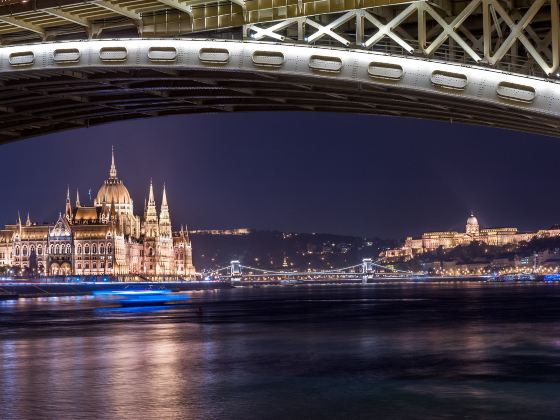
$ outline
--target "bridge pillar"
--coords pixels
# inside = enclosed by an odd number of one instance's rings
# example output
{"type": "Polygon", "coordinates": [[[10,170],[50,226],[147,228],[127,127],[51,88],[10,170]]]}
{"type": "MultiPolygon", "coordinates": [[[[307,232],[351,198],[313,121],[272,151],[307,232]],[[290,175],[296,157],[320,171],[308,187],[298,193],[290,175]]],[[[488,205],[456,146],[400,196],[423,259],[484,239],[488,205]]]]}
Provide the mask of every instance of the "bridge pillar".
{"type": "Polygon", "coordinates": [[[368,280],[368,279],[372,278],[372,276],[374,269],[373,262],[371,258],[366,258],[362,260],[362,284],[367,284],[368,280]]]}
{"type": "Polygon", "coordinates": [[[232,283],[239,282],[240,282],[241,278],[242,271],[241,268],[240,261],[236,260],[232,260],[230,263],[230,271],[231,281],[232,283]]]}

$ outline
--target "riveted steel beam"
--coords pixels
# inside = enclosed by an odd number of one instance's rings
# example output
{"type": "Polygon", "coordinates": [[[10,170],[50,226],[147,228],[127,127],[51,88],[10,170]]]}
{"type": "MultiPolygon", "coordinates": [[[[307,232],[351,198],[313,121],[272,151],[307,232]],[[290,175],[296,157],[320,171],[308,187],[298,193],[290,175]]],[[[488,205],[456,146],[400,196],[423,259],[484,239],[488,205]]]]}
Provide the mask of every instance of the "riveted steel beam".
{"type": "Polygon", "coordinates": [[[266,43],[254,41],[164,40],[98,40],[5,47],[0,49],[0,62],[6,63],[0,71],[0,142],[6,142],[44,133],[126,119],[183,113],[296,110],[363,113],[434,119],[512,129],[560,137],[560,112],[554,104],[560,102],[560,84],[473,65],[460,65],[414,57],[400,57],[362,50],[281,43],[266,43]],[[68,62],[70,52],[79,52],[79,57],[68,62]],[[104,56],[103,51],[113,51],[115,55],[104,56]],[[46,61],[40,57],[53,57],[46,61]]]}

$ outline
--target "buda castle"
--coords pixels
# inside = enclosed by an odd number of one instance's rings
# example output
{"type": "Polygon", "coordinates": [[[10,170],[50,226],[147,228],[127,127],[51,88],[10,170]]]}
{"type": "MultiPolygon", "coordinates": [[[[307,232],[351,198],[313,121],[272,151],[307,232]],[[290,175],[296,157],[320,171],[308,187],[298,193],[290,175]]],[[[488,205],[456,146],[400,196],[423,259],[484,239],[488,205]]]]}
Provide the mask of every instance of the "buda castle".
{"type": "Polygon", "coordinates": [[[379,255],[384,262],[407,261],[422,253],[434,251],[440,248],[446,249],[453,248],[460,245],[466,245],[474,242],[478,242],[493,246],[498,246],[513,245],[536,238],[560,236],[560,227],[554,227],[550,229],[540,230],[536,232],[519,232],[517,228],[512,227],[508,227],[481,229],[477,219],[472,212],[466,221],[465,232],[448,231],[446,232],[429,232],[425,233],[419,238],[407,237],[403,246],[399,248],[386,250],[379,255]]]}
{"type": "Polygon", "coordinates": [[[134,275],[147,277],[164,276],[180,278],[194,276],[195,270],[192,261],[192,247],[187,230],[182,228],[173,233],[165,186],[164,185],[158,217],[152,182],[150,181],[148,199],[144,204],[144,213],[142,217],[134,213],[134,203],[122,180],[118,178],[113,150],[108,179],[104,181],[91,205],[81,205],[78,191],[73,206],[68,189],[64,211],[60,213],[58,220],[53,225],[32,223],[29,214],[24,224],[18,214],[17,222],[0,230],[0,266],[9,267],[22,274],[67,275],[134,275]]]}

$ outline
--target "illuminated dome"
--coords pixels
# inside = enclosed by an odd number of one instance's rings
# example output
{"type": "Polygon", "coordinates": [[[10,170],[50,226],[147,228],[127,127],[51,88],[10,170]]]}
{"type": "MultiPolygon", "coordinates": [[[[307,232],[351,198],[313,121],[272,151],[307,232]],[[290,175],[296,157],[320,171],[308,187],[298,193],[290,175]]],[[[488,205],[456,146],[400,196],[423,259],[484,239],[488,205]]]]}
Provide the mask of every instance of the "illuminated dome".
{"type": "Polygon", "coordinates": [[[470,216],[467,220],[467,225],[477,225],[478,227],[478,221],[476,217],[475,217],[473,213],[472,212],[470,216]]]}
{"type": "Polygon", "coordinates": [[[103,184],[98,191],[95,202],[98,207],[104,202],[108,205],[114,203],[117,208],[122,208],[122,205],[131,206],[132,204],[132,200],[128,190],[120,179],[117,178],[117,174],[114,157],[114,151],[112,154],[112,161],[108,179],[103,184]]]}
{"type": "Polygon", "coordinates": [[[100,188],[97,195],[96,199],[96,203],[99,204],[103,203],[104,201],[109,205],[114,202],[114,204],[131,204],[131,198],[129,193],[127,189],[121,181],[117,179],[108,178],[100,188]]]}

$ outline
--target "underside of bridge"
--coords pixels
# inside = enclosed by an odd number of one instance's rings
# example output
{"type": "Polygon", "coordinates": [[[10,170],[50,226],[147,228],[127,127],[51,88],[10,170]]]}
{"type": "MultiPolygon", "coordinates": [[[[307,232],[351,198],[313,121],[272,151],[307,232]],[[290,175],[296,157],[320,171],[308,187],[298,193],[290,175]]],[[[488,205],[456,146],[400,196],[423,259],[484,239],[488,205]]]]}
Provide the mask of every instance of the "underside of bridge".
{"type": "Polygon", "coordinates": [[[6,142],[43,133],[125,119],[184,113],[289,110],[348,112],[426,118],[486,125],[558,136],[560,132],[560,90],[558,73],[560,64],[559,0],[446,0],[422,1],[376,0],[115,0],[0,0],[0,141],[6,142]]]}
{"type": "Polygon", "coordinates": [[[483,103],[479,101],[440,95],[436,92],[420,92],[391,85],[375,85],[349,81],[335,81],[325,78],[278,75],[273,76],[256,72],[222,71],[213,69],[203,70],[168,70],[155,68],[127,69],[90,68],[77,71],[29,72],[21,77],[1,78],[3,83],[0,110],[11,108],[11,112],[0,113],[0,141],[5,142],[50,132],[128,119],[168,115],[242,111],[309,111],[344,112],[432,119],[471,124],[478,124],[551,135],[560,133],[560,122],[539,114],[511,108],[505,105],[483,103]]]}

